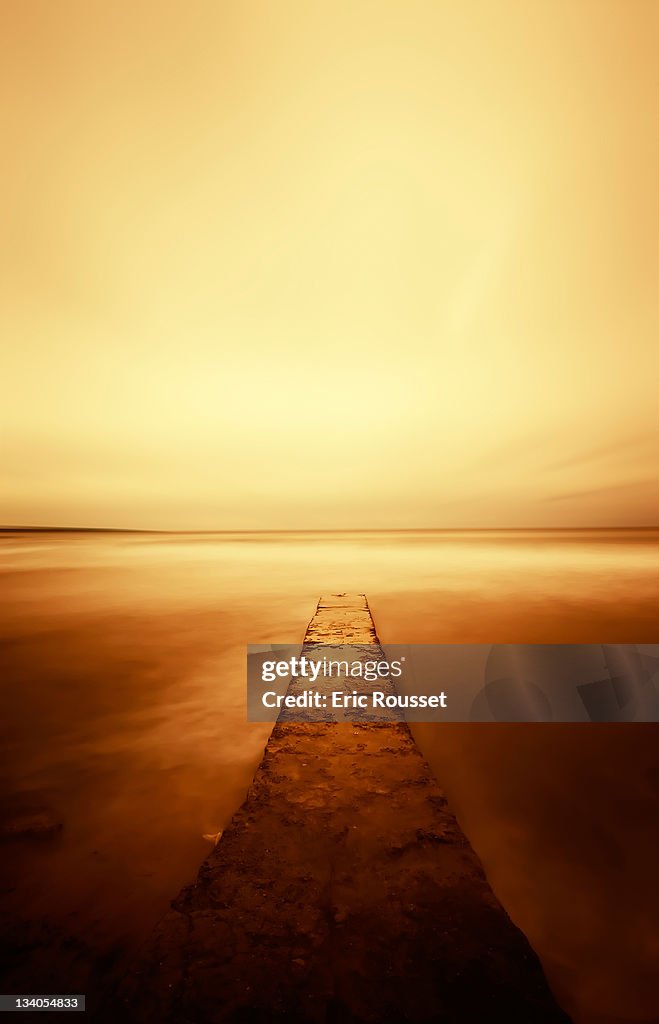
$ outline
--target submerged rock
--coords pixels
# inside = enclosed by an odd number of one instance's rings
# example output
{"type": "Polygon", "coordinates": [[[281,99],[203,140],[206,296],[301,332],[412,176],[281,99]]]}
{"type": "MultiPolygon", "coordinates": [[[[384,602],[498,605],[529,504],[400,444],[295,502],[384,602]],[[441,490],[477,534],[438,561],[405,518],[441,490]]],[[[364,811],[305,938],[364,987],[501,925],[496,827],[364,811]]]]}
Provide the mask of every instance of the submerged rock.
{"type": "Polygon", "coordinates": [[[56,838],[64,825],[48,812],[31,812],[17,815],[4,821],[0,825],[0,841],[8,842],[18,840],[42,840],[56,838]]]}

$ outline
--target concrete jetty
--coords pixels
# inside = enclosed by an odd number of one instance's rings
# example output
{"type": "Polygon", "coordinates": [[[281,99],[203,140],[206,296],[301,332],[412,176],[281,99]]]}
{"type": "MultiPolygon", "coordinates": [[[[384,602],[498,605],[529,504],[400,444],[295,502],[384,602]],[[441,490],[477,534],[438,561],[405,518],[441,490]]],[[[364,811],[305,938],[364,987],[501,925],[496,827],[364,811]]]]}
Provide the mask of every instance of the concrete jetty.
{"type": "MultiPolygon", "coordinates": [[[[333,1024],[400,1021],[478,1024],[496,1019],[511,1024],[570,1024],[550,993],[536,956],[496,899],[438,784],[403,723],[294,723],[280,720],[275,726],[248,794],[194,882],[180,893],[148,944],[143,961],[124,983],[118,996],[129,1021],[177,1024],[256,1024],[285,1021],[333,1024]]],[[[321,599],[305,636],[306,651],[326,643],[379,644],[365,595],[334,595],[321,599]]]]}

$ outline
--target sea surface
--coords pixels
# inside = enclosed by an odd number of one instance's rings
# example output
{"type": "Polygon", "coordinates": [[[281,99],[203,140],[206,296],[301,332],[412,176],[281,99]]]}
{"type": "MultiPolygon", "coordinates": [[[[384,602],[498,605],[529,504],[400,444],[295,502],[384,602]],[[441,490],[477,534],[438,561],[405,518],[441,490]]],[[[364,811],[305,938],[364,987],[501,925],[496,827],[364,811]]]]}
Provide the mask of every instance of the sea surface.
{"type": "MultiPolygon", "coordinates": [[[[0,532],[0,825],[35,815],[62,828],[50,838],[26,837],[0,842],[5,978],[18,983],[27,970],[43,992],[55,971],[82,985],[121,969],[182,886],[193,881],[213,835],[224,827],[246,792],[272,726],[247,723],[245,712],[245,644],[301,641],[321,593],[366,592],[382,642],[653,643],[659,641],[659,530],[427,531],[331,533],[176,534],[73,532],[0,532]]],[[[659,726],[470,725],[419,726],[415,733],[503,903],[538,951],[553,987],[579,1024],[659,1019],[656,965],[659,961],[659,893],[655,864],[659,848],[659,726]]]]}

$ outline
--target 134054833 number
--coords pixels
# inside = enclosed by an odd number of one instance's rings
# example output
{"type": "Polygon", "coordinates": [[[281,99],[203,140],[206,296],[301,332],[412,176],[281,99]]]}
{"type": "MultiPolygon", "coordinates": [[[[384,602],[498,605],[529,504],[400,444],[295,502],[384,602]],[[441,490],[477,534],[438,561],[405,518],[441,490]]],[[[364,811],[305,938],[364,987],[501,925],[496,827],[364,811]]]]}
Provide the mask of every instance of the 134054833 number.
{"type": "Polygon", "coordinates": [[[85,1010],[85,997],[78,995],[30,995],[0,996],[0,1010],[52,1010],[85,1010]]]}

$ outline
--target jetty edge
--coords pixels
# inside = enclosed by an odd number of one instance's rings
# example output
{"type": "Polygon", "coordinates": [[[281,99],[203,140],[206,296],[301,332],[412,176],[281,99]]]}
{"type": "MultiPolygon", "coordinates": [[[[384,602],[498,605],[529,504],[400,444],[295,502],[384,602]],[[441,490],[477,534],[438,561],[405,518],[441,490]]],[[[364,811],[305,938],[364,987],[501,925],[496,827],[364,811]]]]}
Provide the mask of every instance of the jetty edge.
{"type": "MultiPolygon", "coordinates": [[[[155,1021],[171,1024],[259,1024],[264,1022],[331,1024],[402,1021],[471,1024],[500,1019],[508,1024],[570,1024],[551,994],[536,955],[493,894],[480,865],[405,723],[288,722],[279,717],[245,800],[200,869],[196,882],[180,891],[144,949],[141,961],[122,983],[116,997],[126,1019],[140,1024],[155,1021]]],[[[324,644],[362,644],[380,646],[365,595],[336,594],[321,599],[306,632],[303,649],[309,653],[324,644]]]]}

